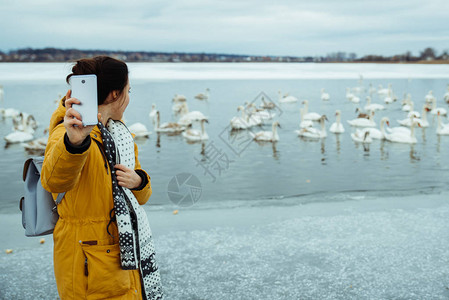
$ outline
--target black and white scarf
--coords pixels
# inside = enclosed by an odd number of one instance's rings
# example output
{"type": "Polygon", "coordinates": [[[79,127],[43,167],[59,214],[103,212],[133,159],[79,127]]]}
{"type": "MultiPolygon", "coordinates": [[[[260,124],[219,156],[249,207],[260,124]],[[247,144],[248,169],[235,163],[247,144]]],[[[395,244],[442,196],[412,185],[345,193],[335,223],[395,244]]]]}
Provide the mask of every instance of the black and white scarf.
{"type": "Polygon", "coordinates": [[[163,294],[159,270],[155,257],[155,249],[152,237],[152,233],[145,210],[139,204],[133,193],[127,188],[119,186],[117,180],[114,168],[115,164],[122,164],[134,170],[135,164],[134,141],[129,129],[121,121],[115,121],[110,119],[107,123],[106,128],[101,122],[97,123],[102,135],[104,148],[111,170],[113,193],[115,215],[119,234],[119,240],[121,267],[126,270],[139,269],[142,280],[142,293],[143,299],[153,300],[154,299],[163,299],[163,294]]]}

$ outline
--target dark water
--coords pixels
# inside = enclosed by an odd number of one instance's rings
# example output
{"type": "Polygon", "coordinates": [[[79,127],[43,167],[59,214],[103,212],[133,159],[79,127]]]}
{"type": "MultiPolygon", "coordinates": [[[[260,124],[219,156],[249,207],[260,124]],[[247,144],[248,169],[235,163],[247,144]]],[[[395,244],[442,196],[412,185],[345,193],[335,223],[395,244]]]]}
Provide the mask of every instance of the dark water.
{"type": "MultiPolygon", "coordinates": [[[[449,162],[448,150],[449,136],[436,136],[436,121],[429,115],[430,128],[416,130],[417,144],[413,145],[375,141],[367,147],[355,144],[349,135],[352,129],[345,121],[354,118],[356,105],[345,99],[345,88],[358,86],[357,80],[348,79],[238,80],[157,80],[131,79],[131,102],[124,116],[128,124],[143,122],[153,133],[148,140],[138,141],[140,162],[152,177],[153,194],[149,203],[160,205],[172,205],[167,195],[167,186],[172,177],[183,172],[191,173],[198,177],[202,186],[201,204],[226,204],[229,200],[248,201],[291,197],[301,202],[301,195],[306,195],[313,201],[320,201],[331,195],[364,191],[372,195],[395,194],[400,195],[438,192],[447,189],[449,162]],[[262,91],[275,102],[278,97],[278,90],[290,93],[301,100],[296,104],[280,104],[276,119],[282,127],[279,131],[280,141],[275,144],[260,144],[248,141],[246,132],[231,136],[228,125],[231,118],[237,114],[237,105],[253,101],[262,91]],[[177,120],[172,114],[172,98],[175,93],[187,95],[190,110],[200,110],[210,118],[206,128],[210,139],[202,144],[189,144],[180,136],[155,135],[148,115],[154,102],[161,113],[161,122],[177,120]],[[340,109],[346,132],[340,136],[328,132],[328,138],[318,141],[299,139],[293,130],[298,129],[301,101],[305,99],[309,99],[309,110],[326,114],[329,120],[326,124],[327,129],[334,121],[335,109],[340,109]],[[195,100],[192,96],[210,87],[210,100],[206,102],[195,100]],[[212,149],[219,159],[206,171],[199,162],[211,162],[212,149]],[[319,98],[322,87],[332,96],[330,102],[324,102],[319,98]]],[[[40,137],[49,120],[59,93],[65,94],[68,85],[62,80],[7,80],[3,82],[5,94],[4,106],[34,114],[40,124],[35,137],[40,137]]],[[[420,112],[426,93],[432,89],[438,100],[438,106],[448,107],[441,99],[446,90],[448,79],[364,79],[364,87],[371,83],[376,87],[381,83],[385,88],[390,82],[399,100],[388,106],[387,110],[376,113],[375,120],[378,125],[382,116],[388,116],[392,126],[398,126],[395,120],[405,118],[400,102],[404,93],[411,93],[416,109],[420,112]]],[[[22,194],[22,166],[25,159],[29,156],[19,144],[6,147],[3,138],[0,142],[0,212],[18,212],[17,203],[22,194]]],[[[0,133],[3,137],[11,131],[12,123],[10,119],[0,121],[0,133]]],[[[362,94],[360,106],[364,107],[366,94],[362,94]]],[[[372,102],[384,104],[376,95],[372,102]]],[[[264,130],[271,130],[271,124],[264,126],[264,130]]]]}

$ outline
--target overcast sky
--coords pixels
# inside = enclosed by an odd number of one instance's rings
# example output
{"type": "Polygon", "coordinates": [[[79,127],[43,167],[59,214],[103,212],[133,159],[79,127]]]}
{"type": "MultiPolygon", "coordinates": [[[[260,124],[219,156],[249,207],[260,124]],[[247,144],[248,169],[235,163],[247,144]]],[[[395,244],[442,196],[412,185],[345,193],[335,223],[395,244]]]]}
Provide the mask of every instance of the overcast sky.
{"type": "Polygon", "coordinates": [[[77,0],[73,1],[33,0],[0,0],[0,51],[7,51],[26,47],[39,48],[46,47],[92,49],[226,53],[264,55],[290,55],[294,56],[321,55],[337,51],[354,52],[359,55],[374,54],[389,55],[403,53],[408,50],[416,55],[426,47],[433,47],[439,53],[449,48],[449,0],[378,0],[374,1],[354,0],[339,1],[335,0],[285,0],[281,1],[249,0],[208,1],[204,0],[125,0],[117,1],[77,0]]]}

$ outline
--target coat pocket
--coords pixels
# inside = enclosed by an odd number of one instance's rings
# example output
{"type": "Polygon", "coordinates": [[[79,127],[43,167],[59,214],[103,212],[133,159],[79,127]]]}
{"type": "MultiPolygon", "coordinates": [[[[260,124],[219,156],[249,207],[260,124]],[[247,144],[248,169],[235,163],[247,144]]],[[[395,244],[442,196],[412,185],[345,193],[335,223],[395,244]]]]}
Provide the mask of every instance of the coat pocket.
{"type": "Polygon", "coordinates": [[[87,276],[87,298],[90,299],[107,298],[119,296],[128,293],[131,288],[131,271],[121,269],[120,260],[120,250],[118,244],[110,245],[84,245],[83,243],[82,247],[85,257],[85,276],[87,276]]]}

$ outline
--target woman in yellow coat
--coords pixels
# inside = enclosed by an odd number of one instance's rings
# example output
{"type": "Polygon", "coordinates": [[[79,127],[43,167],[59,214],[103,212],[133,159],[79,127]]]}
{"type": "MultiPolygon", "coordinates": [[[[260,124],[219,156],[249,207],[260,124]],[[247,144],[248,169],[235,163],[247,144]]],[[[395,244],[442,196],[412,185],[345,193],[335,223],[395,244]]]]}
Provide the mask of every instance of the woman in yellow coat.
{"type": "Polygon", "coordinates": [[[147,202],[152,192],[150,178],[139,164],[137,147],[131,139],[134,157],[130,166],[113,160],[117,157],[111,155],[111,144],[104,141],[115,140],[115,150],[123,143],[114,136],[114,129],[116,125],[126,128],[120,121],[129,102],[129,89],[128,70],[125,63],[108,57],[101,56],[90,59],[79,60],[72,69],[72,73],[67,78],[68,83],[72,75],[97,74],[99,124],[92,126],[83,126],[81,116],[72,105],[81,103],[78,99],[71,98],[71,91],[62,99],[50,122],[50,133],[41,175],[41,181],[44,188],[53,193],[55,200],[58,193],[65,193],[63,200],[58,206],[59,219],[54,230],[54,269],[58,291],[61,299],[163,299],[158,268],[155,260],[151,232],[143,209],[139,207],[147,202]]]}

